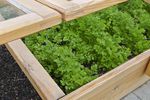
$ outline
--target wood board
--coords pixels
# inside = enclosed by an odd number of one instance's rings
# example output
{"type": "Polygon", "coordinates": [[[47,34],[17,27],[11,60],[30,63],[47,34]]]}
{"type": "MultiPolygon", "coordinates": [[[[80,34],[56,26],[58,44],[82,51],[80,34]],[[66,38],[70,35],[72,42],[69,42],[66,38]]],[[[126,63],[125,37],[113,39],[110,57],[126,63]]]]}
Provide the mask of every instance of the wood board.
{"type": "Polygon", "coordinates": [[[150,76],[150,60],[147,68],[146,71],[146,75],[150,76]]]}
{"type": "Polygon", "coordinates": [[[109,7],[113,5],[127,1],[128,0],[35,0],[40,2],[41,2],[41,3],[46,5],[58,11],[63,15],[63,19],[67,21],[70,20],[80,17],[84,15],[86,15],[93,12],[103,9],[107,7],[109,7]]]}
{"type": "Polygon", "coordinates": [[[22,70],[28,78],[41,97],[44,100],[56,100],[65,95],[61,89],[59,87],[49,75],[43,67],[33,55],[21,40],[17,40],[6,44],[6,46],[19,65],[22,70]]]}
{"type": "Polygon", "coordinates": [[[150,79],[150,77],[146,76],[145,73],[146,69],[147,69],[150,58],[150,50],[147,51],[130,60],[111,71],[98,78],[87,84],[67,95],[65,95],[62,91],[51,78],[49,78],[48,74],[36,59],[34,56],[25,45],[21,40],[18,40],[7,44],[6,45],[8,49],[11,53],[31,82],[40,95],[43,99],[44,100],[54,100],[58,99],[63,100],[109,100],[118,100],[141,85],[145,82],[150,79]],[[49,88],[54,85],[54,88],[49,88]],[[43,74],[38,74],[41,73],[43,74]]]}
{"type": "MultiPolygon", "coordinates": [[[[29,50],[21,40],[17,40],[10,43],[6,44],[7,47],[22,69],[37,91],[39,93],[43,100],[54,100],[58,99],[63,100],[91,100],[89,99],[96,100],[117,100],[124,96],[145,82],[150,78],[144,75],[146,68],[149,68],[148,61],[149,63],[150,55],[150,50],[149,50],[120,66],[104,75],[89,83],[69,94],[65,96],[64,97],[65,94],[63,92],[48,74],[44,69],[41,64],[40,64],[29,50]]],[[[44,13],[43,14],[43,10],[38,7],[40,4],[34,1],[28,0],[18,0],[19,4],[24,5],[25,8],[30,8],[29,13],[29,14],[33,14],[37,15],[41,18],[43,19],[47,19],[44,24],[48,21],[51,20],[51,13],[47,13],[46,9],[44,13]],[[36,6],[32,4],[35,2],[36,6]],[[30,3],[28,2],[34,2],[32,3],[28,4],[30,3]]],[[[47,8],[50,9],[47,7],[45,5],[43,9],[47,8]]],[[[49,26],[49,23],[45,25],[49,26]]]]}
{"type": "MultiPolygon", "coordinates": [[[[6,20],[0,21],[0,45],[10,41],[18,39],[23,37],[34,33],[39,31],[50,27],[58,24],[61,23],[61,19],[62,19],[60,14],[56,11],[39,3],[34,0],[0,0],[1,2],[6,1],[11,5],[12,5],[21,10],[21,11],[25,13],[23,14],[18,13],[20,14],[18,16],[10,18],[6,20]]],[[[1,13],[1,18],[2,16],[5,20],[5,18],[1,13]]],[[[17,12],[19,11],[15,11],[13,12],[17,12]]],[[[8,11],[10,10],[9,8],[8,11]]]]}
{"type": "Polygon", "coordinates": [[[118,67],[102,76],[91,82],[82,87],[67,95],[61,99],[60,100],[98,100],[118,100],[125,96],[125,95],[129,93],[141,85],[145,82],[150,79],[150,77],[145,76],[145,71],[148,65],[148,64],[150,57],[150,50],[149,50],[145,52],[132,59],[125,63],[119,66],[118,67]]]}

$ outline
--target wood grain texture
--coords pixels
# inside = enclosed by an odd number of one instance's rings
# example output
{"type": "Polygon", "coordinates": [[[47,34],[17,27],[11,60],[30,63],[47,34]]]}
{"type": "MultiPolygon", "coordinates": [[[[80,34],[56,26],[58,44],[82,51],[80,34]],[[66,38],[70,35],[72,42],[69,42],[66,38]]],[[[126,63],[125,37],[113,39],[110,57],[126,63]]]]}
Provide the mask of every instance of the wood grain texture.
{"type": "Polygon", "coordinates": [[[28,78],[43,100],[56,100],[61,97],[65,95],[64,94],[63,92],[53,80],[42,66],[33,55],[28,49],[25,45],[21,40],[18,40],[11,42],[7,44],[6,45],[6,46],[19,65],[22,70],[28,78]]]}
{"type": "Polygon", "coordinates": [[[17,4],[21,4],[19,5],[24,7],[20,7],[20,9],[24,10],[24,8],[26,8],[30,11],[35,13],[39,15],[45,19],[50,18],[54,16],[57,16],[57,13],[59,17],[60,14],[55,11],[56,10],[51,9],[48,7],[43,5],[38,2],[34,1],[36,0],[14,0],[12,1],[16,1],[17,4]]]}
{"type": "Polygon", "coordinates": [[[150,55],[150,50],[147,51],[132,59],[111,71],[93,81],[78,89],[62,98],[59,100],[118,100],[141,85],[149,79],[150,78],[144,75],[147,65],[149,61],[150,55]]]}
{"type": "Polygon", "coordinates": [[[62,19],[60,14],[56,11],[39,3],[34,0],[18,0],[16,4],[18,4],[18,6],[23,6],[19,8],[21,9],[25,9],[30,11],[30,12],[24,15],[22,15],[18,17],[3,21],[0,22],[0,45],[11,41],[14,40],[21,38],[34,33],[47,28],[51,27],[60,23],[62,19]]]}
{"type": "MultiPolygon", "coordinates": [[[[145,71],[149,73],[149,69],[146,70],[146,68],[149,68],[150,64],[148,65],[150,57],[150,50],[147,51],[134,58],[102,76],[69,94],[65,96],[63,92],[48,74],[42,66],[36,59],[21,40],[17,40],[6,44],[6,46],[16,60],[19,65],[33,85],[43,100],[55,100],[60,98],[60,100],[118,100],[133,90],[138,87],[150,78],[144,75],[145,71]]],[[[38,31],[60,23],[61,21],[61,15],[55,11],[49,8],[57,9],[56,10],[62,13],[65,20],[69,20],[83,16],[90,13],[122,2],[127,1],[127,0],[86,0],[87,1],[81,0],[73,0],[69,1],[63,0],[37,0],[50,7],[43,6],[42,4],[38,3],[34,0],[18,0],[19,4],[23,5],[26,8],[31,12],[23,16],[18,17],[7,21],[0,22],[0,43],[5,43],[14,39],[17,39],[28,35],[38,31]]]]}
{"type": "Polygon", "coordinates": [[[62,12],[63,18],[63,19],[67,21],[70,20],[80,17],[84,15],[86,15],[93,12],[103,9],[107,7],[109,7],[113,5],[127,1],[128,0],[35,0],[38,1],[60,12],[61,14],[62,12]]]}
{"type": "Polygon", "coordinates": [[[123,64],[111,71],[98,78],[69,94],[65,96],[64,95],[64,94],[52,79],[53,78],[49,78],[48,74],[43,68],[33,55],[27,48],[24,43],[20,40],[18,40],[13,42],[6,44],[7,47],[22,69],[30,80],[33,85],[44,100],[55,100],[60,98],[60,100],[110,100],[118,100],[138,87],[150,79],[150,77],[149,77],[144,74],[150,59],[150,50],[147,51],[143,53],[123,64]]]}
{"type": "Polygon", "coordinates": [[[149,76],[150,76],[150,61],[149,59],[149,63],[146,70],[145,74],[149,76]]]}

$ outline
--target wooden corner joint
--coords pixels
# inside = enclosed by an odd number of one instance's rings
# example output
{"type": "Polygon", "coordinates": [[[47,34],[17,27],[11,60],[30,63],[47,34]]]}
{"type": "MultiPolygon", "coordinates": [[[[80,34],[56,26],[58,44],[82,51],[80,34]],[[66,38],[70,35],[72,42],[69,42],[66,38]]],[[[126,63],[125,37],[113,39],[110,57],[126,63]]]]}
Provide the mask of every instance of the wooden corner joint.
{"type": "Polygon", "coordinates": [[[150,77],[150,58],[148,64],[149,65],[147,65],[145,73],[147,75],[150,77]]]}

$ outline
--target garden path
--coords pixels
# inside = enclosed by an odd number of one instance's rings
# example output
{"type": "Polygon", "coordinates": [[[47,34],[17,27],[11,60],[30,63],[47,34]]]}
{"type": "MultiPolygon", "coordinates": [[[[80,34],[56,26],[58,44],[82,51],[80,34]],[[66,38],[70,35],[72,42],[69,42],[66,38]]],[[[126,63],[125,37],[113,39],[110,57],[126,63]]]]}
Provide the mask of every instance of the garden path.
{"type": "Polygon", "coordinates": [[[144,84],[140,87],[135,90],[123,98],[122,100],[150,100],[150,80],[144,84]]]}

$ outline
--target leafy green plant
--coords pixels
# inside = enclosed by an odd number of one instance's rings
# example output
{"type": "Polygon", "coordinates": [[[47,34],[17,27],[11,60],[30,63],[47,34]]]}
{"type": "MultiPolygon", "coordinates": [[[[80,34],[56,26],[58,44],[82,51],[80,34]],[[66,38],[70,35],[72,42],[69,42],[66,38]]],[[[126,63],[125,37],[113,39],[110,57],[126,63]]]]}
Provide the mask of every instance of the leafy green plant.
{"type": "Polygon", "coordinates": [[[103,10],[99,12],[83,17],[73,21],[67,22],[62,23],[62,24],[43,31],[39,32],[24,39],[24,41],[29,48],[33,53],[48,72],[61,87],[66,93],[68,93],[85,84],[96,78],[106,72],[114,68],[128,60],[129,58],[134,56],[150,48],[150,42],[148,39],[150,36],[150,14],[148,9],[149,5],[145,4],[142,0],[129,0],[129,2],[103,10]]]}

